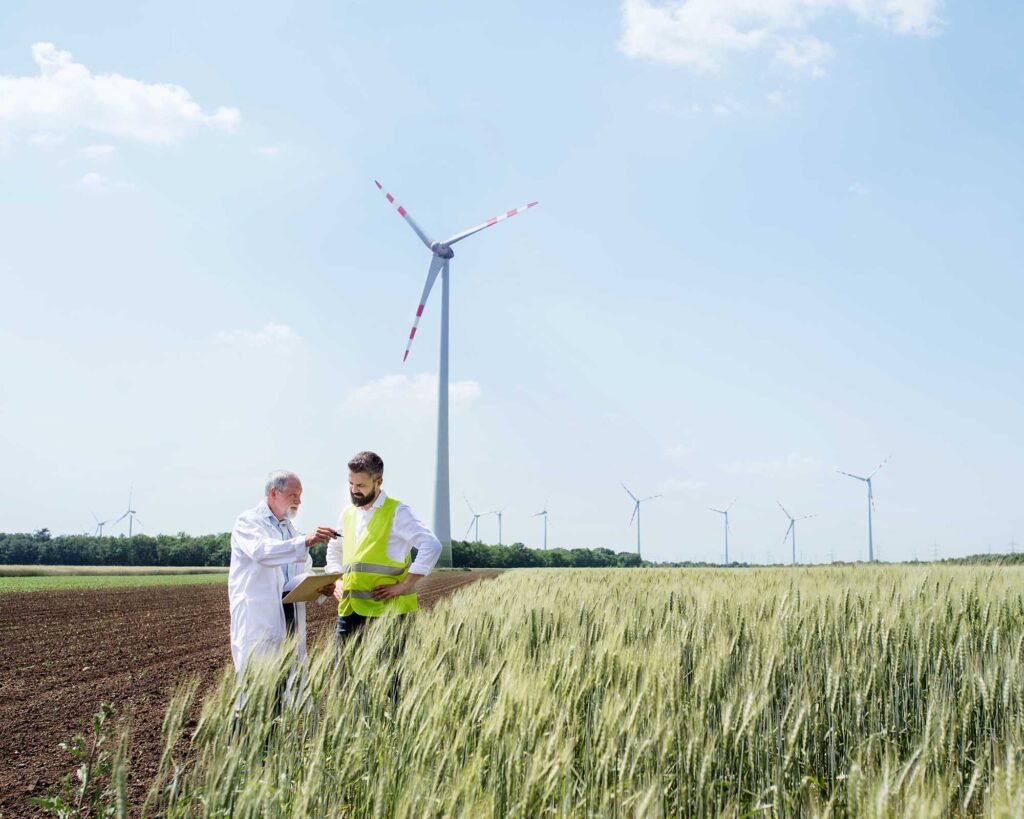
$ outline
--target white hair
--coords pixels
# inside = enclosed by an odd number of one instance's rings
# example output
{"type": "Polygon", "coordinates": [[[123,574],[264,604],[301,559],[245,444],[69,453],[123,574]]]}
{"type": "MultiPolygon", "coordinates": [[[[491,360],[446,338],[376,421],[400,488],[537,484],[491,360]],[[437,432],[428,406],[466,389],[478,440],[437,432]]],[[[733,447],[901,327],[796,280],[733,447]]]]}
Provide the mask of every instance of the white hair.
{"type": "Polygon", "coordinates": [[[265,485],[265,495],[268,497],[272,488],[283,491],[291,480],[299,481],[298,476],[293,472],[285,470],[277,470],[268,474],[265,485]]]}

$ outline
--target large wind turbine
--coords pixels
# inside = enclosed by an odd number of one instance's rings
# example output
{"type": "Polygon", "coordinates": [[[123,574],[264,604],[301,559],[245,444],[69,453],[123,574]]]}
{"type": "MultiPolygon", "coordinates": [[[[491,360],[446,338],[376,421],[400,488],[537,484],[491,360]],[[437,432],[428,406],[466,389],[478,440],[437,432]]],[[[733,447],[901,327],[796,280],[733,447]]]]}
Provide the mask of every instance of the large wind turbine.
{"type": "Polygon", "coordinates": [[[479,542],[479,520],[481,516],[478,512],[477,514],[465,496],[464,499],[472,515],[472,519],[468,528],[467,527],[466,535],[468,538],[469,531],[475,528],[474,542],[479,542]]]}
{"type": "Polygon", "coordinates": [[[543,546],[544,550],[547,550],[547,534],[548,512],[545,504],[544,510],[530,516],[533,517],[543,516],[544,522],[544,535],[543,546]]]}
{"type": "Polygon", "coordinates": [[[870,473],[867,477],[860,476],[839,470],[836,470],[838,473],[861,481],[867,483],[868,521],[868,534],[869,562],[874,562],[872,516],[874,503],[873,496],[872,478],[888,461],[891,457],[891,455],[885,458],[874,471],[870,473]]]}
{"type": "Polygon", "coordinates": [[[404,208],[375,180],[377,186],[431,252],[432,256],[425,283],[402,361],[408,358],[411,346],[432,287],[439,274],[442,280],[441,328],[438,394],[438,422],[435,488],[434,532],[443,545],[439,564],[443,567],[452,567],[451,546],[449,464],[448,374],[449,348],[449,264],[454,255],[452,245],[488,227],[537,205],[536,201],[505,212],[471,228],[462,231],[441,242],[430,239],[404,208]]]}
{"type": "Polygon", "coordinates": [[[637,528],[637,552],[639,558],[641,555],[641,542],[640,519],[640,507],[642,503],[653,499],[661,497],[660,495],[649,496],[639,500],[623,483],[623,488],[634,502],[634,506],[633,513],[630,519],[631,526],[635,517],[637,528]]]}
{"type": "Polygon", "coordinates": [[[808,515],[797,518],[793,518],[783,506],[780,501],[776,501],[789,521],[789,525],[784,535],[783,544],[792,532],[792,564],[796,565],[795,527],[795,523],[800,520],[810,519],[816,515],[808,515]]]}
{"type": "Polygon", "coordinates": [[[498,524],[498,545],[501,546],[502,544],[502,519],[504,510],[493,510],[484,514],[489,515],[496,515],[498,524]]]}
{"type": "Polygon", "coordinates": [[[729,511],[735,503],[735,500],[724,510],[708,507],[709,510],[724,515],[725,545],[725,565],[729,565],[728,534],[729,536],[729,511]]]}
{"type": "Polygon", "coordinates": [[[128,537],[132,536],[133,523],[136,516],[136,512],[132,507],[132,501],[133,487],[131,487],[129,497],[128,507],[125,513],[115,521],[113,523],[115,526],[127,517],[128,519],[128,537]]]}

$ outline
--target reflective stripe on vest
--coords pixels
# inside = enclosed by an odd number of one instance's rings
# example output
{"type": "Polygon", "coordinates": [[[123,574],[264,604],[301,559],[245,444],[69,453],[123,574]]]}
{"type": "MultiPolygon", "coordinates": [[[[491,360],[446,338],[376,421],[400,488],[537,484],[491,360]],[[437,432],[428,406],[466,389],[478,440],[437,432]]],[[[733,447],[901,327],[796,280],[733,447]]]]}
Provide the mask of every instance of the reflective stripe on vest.
{"type": "Polygon", "coordinates": [[[357,537],[357,509],[353,506],[347,507],[342,514],[342,555],[343,563],[342,592],[338,612],[343,616],[354,613],[370,617],[393,613],[403,613],[415,610],[419,607],[415,593],[395,596],[384,600],[373,600],[372,592],[375,588],[400,583],[407,574],[411,559],[408,554],[403,561],[392,560],[387,551],[395,514],[400,502],[387,496],[383,502],[371,515],[361,536],[357,537]]]}
{"type": "Polygon", "coordinates": [[[405,573],[405,567],[361,562],[361,563],[346,564],[342,565],[341,569],[342,573],[355,572],[374,573],[379,574],[399,576],[405,573]]]}

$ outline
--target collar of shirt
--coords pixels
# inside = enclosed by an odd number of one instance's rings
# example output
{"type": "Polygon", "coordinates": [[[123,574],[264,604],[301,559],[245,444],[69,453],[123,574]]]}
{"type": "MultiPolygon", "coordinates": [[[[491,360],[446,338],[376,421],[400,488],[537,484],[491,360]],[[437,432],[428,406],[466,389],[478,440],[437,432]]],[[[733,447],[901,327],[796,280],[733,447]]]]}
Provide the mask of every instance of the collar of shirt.
{"type": "Polygon", "coordinates": [[[291,537],[292,527],[291,529],[290,521],[287,517],[283,520],[278,520],[265,500],[258,507],[261,514],[267,519],[287,537],[291,537]]]}
{"type": "Polygon", "coordinates": [[[366,522],[375,510],[381,507],[387,497],[385,492],[382,488],[374,502],[370,505],[366,507],[356,507],[362,521],[366,522]]]}

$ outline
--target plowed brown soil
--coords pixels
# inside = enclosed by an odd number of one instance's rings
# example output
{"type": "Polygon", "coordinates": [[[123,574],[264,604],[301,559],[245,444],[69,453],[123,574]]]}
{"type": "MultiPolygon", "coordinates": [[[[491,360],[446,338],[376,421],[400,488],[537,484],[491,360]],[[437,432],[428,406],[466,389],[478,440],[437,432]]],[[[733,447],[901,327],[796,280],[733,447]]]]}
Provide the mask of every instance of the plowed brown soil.
{"type": "MultiPolygon", "coordinates": [[[[228,603],[226,585],[166,587],[0,594],[0,816],[9,817],[32,815],[25,798],[46,795],[58,781],[76,767],[71,756],[57,746],[79,732],[104,700],[113,704],[118,714],[131,714],[132,735],[131,788],[137,802],[141,800],[159,759],[161,722],[171,686],[194,675],[212,684],[230,659],[228,603]]],[[[497,571],[441,572],[425,578],[417,588],[423,610],[467,583],[496,576],[497,571]]],[[[311,644],[323,631],[333,629],[336,615],[331,605],[307,606],[308,639],[311,644]]]]}

